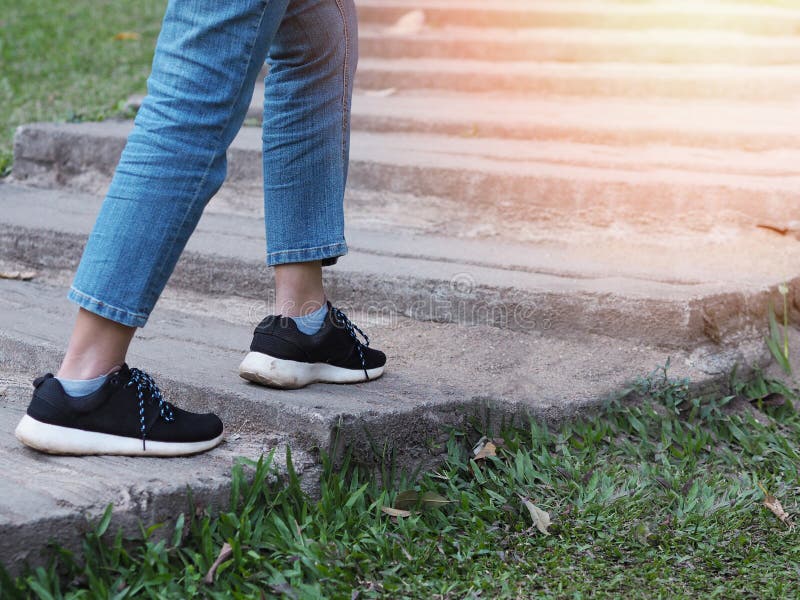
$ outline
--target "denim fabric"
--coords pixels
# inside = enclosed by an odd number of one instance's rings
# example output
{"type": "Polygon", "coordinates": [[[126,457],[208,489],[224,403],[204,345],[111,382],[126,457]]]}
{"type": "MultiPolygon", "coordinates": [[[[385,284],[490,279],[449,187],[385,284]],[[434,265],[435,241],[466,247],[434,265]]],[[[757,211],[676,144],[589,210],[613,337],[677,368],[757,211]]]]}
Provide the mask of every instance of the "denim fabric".
{"type": "Polygon", "coordinates": [[[147,91],[67,297],[87,310],[129,326],[144,326],[205,206],[226,179],[226,151],[245,119],[257,75],[267,57],[270,65],[264,103],[264,194],[268,265],[318,260],[328,265],[347,252],[344,234],[343,202],[348,160],[352,82],[357,60],[357,27],[354,0],[170,0],[158,40],[147,91]]]}

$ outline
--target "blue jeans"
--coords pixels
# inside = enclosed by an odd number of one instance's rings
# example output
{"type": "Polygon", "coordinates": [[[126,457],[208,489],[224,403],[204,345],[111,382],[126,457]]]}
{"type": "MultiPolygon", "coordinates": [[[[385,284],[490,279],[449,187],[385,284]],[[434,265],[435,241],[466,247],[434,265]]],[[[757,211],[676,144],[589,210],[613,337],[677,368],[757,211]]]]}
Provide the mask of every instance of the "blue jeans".
{"type": "Polygon", "coordinates": [[[148,89],[67,296],[78,305],[101,316],[129,326],[144,326],[205,206],[226,179],[226,152],[246,116],[256,79],[266,58],[270,66],[266,82],[263,129],[264,199],[268,265],[312,261],[332,264],[347,251],[344,235],[343,199],[348,165],[352,84],[357,61],[357,24],[354,0],[170,0],[157,44],[148,89]]]}

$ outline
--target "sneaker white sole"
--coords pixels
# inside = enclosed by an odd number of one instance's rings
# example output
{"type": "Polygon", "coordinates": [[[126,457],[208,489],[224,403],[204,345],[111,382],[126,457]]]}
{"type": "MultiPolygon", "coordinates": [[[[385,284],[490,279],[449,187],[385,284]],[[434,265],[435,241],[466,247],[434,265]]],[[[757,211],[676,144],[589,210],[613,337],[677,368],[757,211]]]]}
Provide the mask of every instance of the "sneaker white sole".
{"type": "Polygon", "coordinates": [[[43,423],[25,414],[15,430],[15,436],[24,444],[39,451],[51,454],[78,455],[114,455],[171,457],[189,455],[206,451],[216,446],[223,440],[224,432],[212,440],[197,442],[169,442],[146,440],[146,450],[142,450],[142,439],[120,436],[71,428],[43,423]]]}
{"type": "MultiPolygon", "coordinates": [[[[298,389],[315,382],[328,383],[355,383],[367,381],[363,370],[343,368],[325,363],[308,363],[277,358],[258,352],[249,352],[242,362],[239,367],[239,375],[244,379],[267,386],[282,389],[298,389]]],[[[380,377],[384,371],[384,366],[366,370],[370,380],[380,377]]]]}

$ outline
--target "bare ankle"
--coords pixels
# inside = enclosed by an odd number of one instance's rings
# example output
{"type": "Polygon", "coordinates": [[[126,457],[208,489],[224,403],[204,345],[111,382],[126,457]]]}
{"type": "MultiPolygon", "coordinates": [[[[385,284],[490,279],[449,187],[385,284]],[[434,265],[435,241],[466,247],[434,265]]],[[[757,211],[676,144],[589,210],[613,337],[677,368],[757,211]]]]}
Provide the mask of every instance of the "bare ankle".
{"type": "Polygon", "coordinates": [[[313,312],[325,305],[326,299],[323,287],[321,265],[320,261],[303,263],[295,263],[276,266],[275,271],[276,299],[274,313],[286,316],[302,316],[313,312]]]}
{"type": "Polygon", "coordinates": [[[124,363],[128,347],[136,329],[99,316],[83,309],[79,309],[75,325],[68,347],[57,376],[67,379],[91,379],[104,375],[124,363]]]}
{"type": "Polygon", "coordinates": [[[84,380],[93,379],[107,374],[119,368],[124,363],[124,359],[120,360],[109,360],[102,357],[97,357],[93,358],[89,358],[65,360],[61,365],[56,375],[58,378],[77,380],[84,380]]]}

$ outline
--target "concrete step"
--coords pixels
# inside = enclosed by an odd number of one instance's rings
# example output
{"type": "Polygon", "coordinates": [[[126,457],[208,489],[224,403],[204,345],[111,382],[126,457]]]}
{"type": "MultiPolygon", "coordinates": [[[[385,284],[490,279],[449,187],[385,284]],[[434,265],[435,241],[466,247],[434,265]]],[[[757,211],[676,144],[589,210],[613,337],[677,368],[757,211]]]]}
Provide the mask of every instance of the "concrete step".
{"type": "Polygon", "coordinates": [[[589,63],[466,60],[462,59],[412,58],[390,59],[365,57],[359,61],[355,84],[362,89],[382,89],[386,88],[446,90],[463,92],[534,93],[540,96],[645,97],[750,100],[768,101],[797,99],[800,95],[800,71],[795,64],[758,66],[705,64],[589,63]]]}
{"type": "MultiPolygon", "coordinates": [[[[31,379],[40,373],[34,365],[24,365],[5,352],[9,334],[4,330],[0,338],[0,428],[0,562],[13,573],[19,573],[25,563],[35,566],[48,563],[48,543],[53,540],[80,556],[82,536],[99,520],[109,503],[115,504],[110,532],[115,533],[119,526],[128,536],[138,536],[140,524],[167,523],[166,527],[157,534],[170,539],[175,521],[181,513],[191,518],[187,489],[191,490],[194,506],[214,512],[228,509],[231,470],[238,456],[256,460],[263,454],[275,450],[274,464],[279,475],[286,473],[285,460],[286,434],[277,433],[266,423],[260,428],[243,429],[229,428],[226,442],[211,453],[195,457],[171,459],[115,457],[74,457],[41,455],[21,445],[13,435],[14,428],[24,413],[32,392],[31,379]]],[[[319,473],[318,458],[294,444],[293,463],[305,488],[311,493],[318,488],[319,473]]],[[[49,371],[58,367],[51,349],[40,352],[41,364],[49,371]]],[[[4,311],[7,289],[3,289],[4,311]]]]}
{"type": "Polygon", "coordinates": [[[194,294],[170,285],[146,328],[140,331],[131,348],[129,362],[152,373],[170,400],[188,409],[217,411],[226,422],[228,440],[218,449],[198,457],[172,460],[107,457],[81,458],[45,456],[20,446],[11,434],[26,407],[32,390],[27,383],[34,375],[56,368],[74,316],[74,307],[64,297],[63,273],[42,270],[33,282],[0,280],[0,428],[0,561],[17,571],[25,560],[41,564],[43,547],[51,537],[77,551],[87,518],[96,520],[110,501],[117,507],[113,524],[134,533],[138,520],[171,522],[188,508],[186,489],[191,488],[195,501],[214,511],[225,506],[229,483],[228,475],[234,456],[256,457],[277,447],[279,459],[289,445],[304,483],[312,490],[318,477],[317,448],[337,454],[347,447],[359,463],[376,464],[391,456],[399,468],[430,466],[444,450],[450,428],[468,432],[480,422],[489,427],[531,417],[553,423],[597,405],[601,400],[624,389],[632,379],[673,358],[673,375],[691,377],[696,385],[711,389],[726,385],[726,372],[736,360],[748,365],[764,360],[761,341],[721,353],[700,348],[691,353],[615,341],[592,335],[553,338],[489,328],[422,323],[406,319],[374,320],[364,313],[352,315],[388,353],[390,369],[380,381],[349,386],[314,385],[298,391],[274,391],[239,380],[235,369],[249,342],[254,317],[252,300],[194,294]]]}
{"type": "MultiPolygon", "coordinates": [[[[720,225],[751,228],[759,223],[792,230],[800,216],[796,191],[800,180],[800,150],[792,148],[758,151],[645,145],[625,147],[555,141],[519,140],[355,131],[352,137],[348,186],[351,192],[367,191],[379,194],[408,194],[457,202],[464,210],[482,212],[490,221],[541,222],[602,226],[617,225],[658,232],[671,225],[706,231],[720,225]]],[[[115,167],[132,124],[110,121],[101,123],[27,125],[17,129],[13,179],[45,186],[71,185],[102,194],[115,167]]],[[[244,127],[229,150],[229,176],[220,196],[234,204],[262,197],[261,129],[244,127]]]]}
{"type": "MultiPolygon", "coordinates": [[[[800,123],[796,118],[797,102],[742,102],[738,101],[658,99],[541,97],[511,94],[475,93],[423,90],[389,90],[381,91],[357,90],[353,97],[351,125],[353,129],[374,132],[414,132],[447,135],[465,138],[485,137],[543,141],[559,141],[611,146],[664,145],[744,150],[749,152],[800,147],[800,123]]],[[[248,117],[260,121],[263,114],[263,84],[255,90],[248,117]]],[[[130,105],[134,108],[140,107],[142,96],[131,97],[130,105]]]]}
{"type": "MultiPolygon", "coordinates": [[[[800,311],[800,282],[796,261],[800,238],[759,229],[718,231],[713,235],[638,235],[601,229],[566,232],[549,231],[526,243],[466,237],[455,238],[402,227],[391,221],[348,230],[351,253],[326,272],[327,292],[342,305],[381,318],[411,317],[416,320],[483,326],[510,331],[536,333],[554,337],[589,333],[634,343],[655,344],[662,347],[691,348],[713,342],[720,349],[731,348],[745,340],[761,338],[766,320],[766,305],[779,283],[788,282],[793,294],[790,299],[800,311]]],[[[201,220],[171,280],[173,287],[197,294],[245,298],[252,311],[245,316],[255,325],[270,301],[271,275],[264,267],[264,237],[261,217],[230,213],[215,199],[201,220]]],[[[1,186],[0,247],[3,257],[31,268],[70,273],[77,264],[101,198],[68,191],[32,189],[5,184],[1,186]],[[43,221],[42,214],[59,216],[43,221]]]]}
{"type": "Polygon", "coordinates": [[[796,35],[800,29],[800,11],[795,3],[784,6],[771,6],[754,1],[742,3],[684,0],[661,0],[644,2],[568,0],[496,0],[488,4],[477,0],[356,0],[360,22],[392,24],[412,10],[420,10],[424,13],[425,23],[434,27],[453,25],[514,28],[523,27],[617,29],[655,29],[666,28],[696,30],[721,30],[766,35],[796,35]]]}
{"type": "Polygon", "coordinates": [[[574,62],[603,63],[695,63],[754,65],[789,64],[800,62],[800,39],[797,35],[761,36],[732,31],[659,29],[629,30],[586,28],[503,28],[482,26],[468,27],[446,24],[434,26],[426,25],[404,32],[395,32],[391,26],[366,22],[359,26],[359,54],[361,58],[443,58],[489,61],[574,62]]]}

